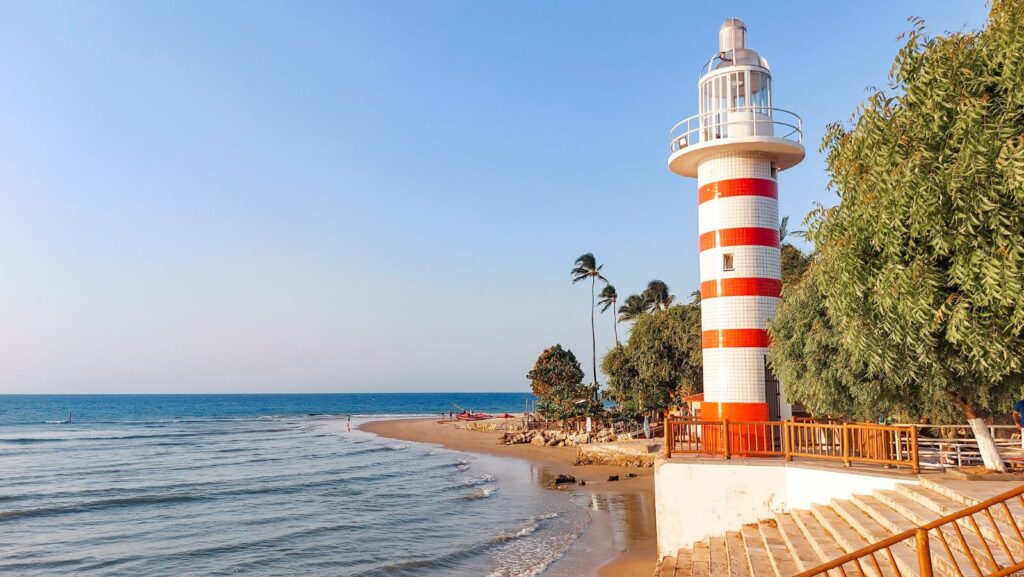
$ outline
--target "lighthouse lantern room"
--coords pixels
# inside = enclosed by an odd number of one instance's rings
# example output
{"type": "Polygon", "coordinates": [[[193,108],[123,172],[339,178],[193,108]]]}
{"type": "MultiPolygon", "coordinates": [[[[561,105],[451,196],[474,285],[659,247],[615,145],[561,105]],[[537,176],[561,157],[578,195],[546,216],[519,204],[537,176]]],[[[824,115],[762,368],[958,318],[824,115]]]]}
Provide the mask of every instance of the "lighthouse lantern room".
{"type": "Polygon", "coordinates": [[[699,112],[671,129],[669,168],[680,175],[697,179],[704,381],[703,420],[772,421],[788,416],[779,385],[765,362],[768,344],[767,321],[774,316],[781,289],[781,273],[777,173],[798,164],[804,157],[801,120],[795,114],[773,107],[772,78],[767,60],[747,46],[747,28],[740,19],[726,19],[719,32],[719,50],[702,69],[698,85],[699,112]]]}

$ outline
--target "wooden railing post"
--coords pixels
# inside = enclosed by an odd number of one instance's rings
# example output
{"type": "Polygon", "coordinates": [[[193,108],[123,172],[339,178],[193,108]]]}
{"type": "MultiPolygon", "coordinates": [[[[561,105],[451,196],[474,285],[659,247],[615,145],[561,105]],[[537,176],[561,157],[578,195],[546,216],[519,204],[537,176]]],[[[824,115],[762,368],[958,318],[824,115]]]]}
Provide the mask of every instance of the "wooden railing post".
{"type": "Polygon", "coordinates": [[[918,445],[918,434],[917,427],[912,425],[910,430],[911,460],[912,472],[916,474],[920,473],[920,469],[918,445]]]}
{"type": "Polygon", "coordinates": [[[933,573],[932,568],[929,539],[927,530],[923,528],[917,528],[915,537],[919,568],[919,577],[932,577],[933,573]]]}
{"type": "Polygon", "coordinates": [[[844,466],[850,467],[851,463],[850,456],[850,448],[849,429],[847,423],[843,422],[841,426],[841,449],[844,466]]]}
{"type": "Polygon", "coordinates": [[[782,423],[783,450],[785,459],[787,461],[792,461],[792,455],[790,451],[790,425],[791,421],[786,421],[782,423]]]}
{"type": "Polygon", "coordinates": [[[664,419],[664,442],[663,453],[665,458],[670,458],[674,442],[674,436],[672,430],[672,423],[668,411],[666,411],[664,419]]]}
{"type": "Polygon", "coordinates": [[[730,460],[730,449],[729,440],[730,434],[728,420],[723,418],[721,427],[722,435],[722,449],[725,460],[730,460]]]}

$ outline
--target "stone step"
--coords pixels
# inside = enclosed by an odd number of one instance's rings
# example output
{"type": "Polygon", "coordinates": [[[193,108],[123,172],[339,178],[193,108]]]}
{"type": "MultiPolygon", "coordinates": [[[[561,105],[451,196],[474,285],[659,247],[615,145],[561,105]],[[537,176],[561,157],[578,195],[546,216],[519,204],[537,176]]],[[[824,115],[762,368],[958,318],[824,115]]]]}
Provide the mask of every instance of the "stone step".
{"type": "Polygon", "coordinates": [[[740,531],[745,549],[750,574],[758,577],[771,575],[773,571],[769,555],[761,538],[760,533],[756,525],[744,525],[740,531]]]}
{"type": "MultiPolygon", "coordinates": [[[[849,500],[845,499],[834,499],[832,503],[832,509],[852,527],[869,543],[875,543],[891,537],[894,533],[881,524],[849,500]]],[[[913,541],[904,541],[890,546],[891,557],[883,550],[879,551],[875,558],[883,568],[890,568],[894,560],[897,564],[901,573],[908,575],[917,574],[920,570],[915,547],[913,541]]]]}
{"type": "Polygon", "coordinates": [[[776,526],[781,536],[792,555],[795,563],[801,573],[829,560],[819,557],[815,550],[808,541],[791,514],[785,513],[779,513],[775,515],[776,526]]]}
{"type": "Polygon", "coordinates": [[[709,573],[711,577],[729,577],[728,570],[728,560],[725,540],[725,536],[719,536],[709,538],[709,547],[710,561],[709,573]]]}
{"type": "MultiPolygon", "coordinates": [[[[836,541],[828,531],[814,516],[809,510],[793,510],[790,515],[812,548],[823,563],[843,556],[847,553],[836,541]]],[[[851,562],[843,566],[843,571],[833,570],[829,572],[830,577],[838,577],[842,575],[846,577],[861,577],[862,573],[851,562]]]]}
{"type": "Polygon", "coordinates": [[[675,577],[675,571],[677,560],[677,556],[670,555],[661,559],[656,568],[654,575],[654,577],[675,577]]]}
{"type": "Polygon", "coordinates": [[[750,577],[750,570],[745,547],[744,547],[742,535],[738,532],[726,532],[727,565],[728,569],[728,575],[731,577],[750,577]]]}
{"type": "Polygon", "coordinates": [[[789,577],[801,572],[797,565],[792,552],[783,538],[774,521],[763,521],[757,525],[761,538],[769,557],[772,568],[776,577],[789,577]]]}
{"type": "MultiPolygon", "coordinates": [[[[936,492],[966,506],[974,505],[1018,487],[1019,483],[1000,481],[976,481],[957,479],[934,479],[922,477],[920,481],[921,486],[936,492]]],[[[1011,498],[1005,508],[1001,505],[996,506],[991,509],[993,516],[1009,523],[1017,523],[1018,527],[1024,529],[1024,498],[1011,498]]]]}
{"type": "Polygon", "coordinates": [[[677,553],[677,555],[674,575],[663,575],[662,577],[692,577],[692,550],[688,549],[680,549],[677,553]]]}
{"type": "MultiPolygon", "coordinates": [[[[900,492],[889,490],[879,490],[874,493],[875,498],[902,514],[917,525],[925,525],[941,516],[936,512],[915,500],[908,498],[900,492]]],[[[971,530],[964,531],[962,527],[961,532],[968,546],[976,557],[986,555],[985,543],[971,530]]],[[[944,528],[943,533],[951,547],[957,547],[963,550],[955,531],[952,526],[944,528]]],[[[1024,545],[1016,541],[1007,539],[1007,544],[1016,559],[1024,559],[1024,545]]],[[[1000,554],[997,559],[1005,558],[1005,553],[1000,549],[1000,554]]],[[[998,538],[993,536],[994,542],[998,544],[998,538]]],[[[993,533],[989,527],[988,533],[993,533]]],[[[986,532],[983,527],[983,534],[986,532]]]]}
{"type": "MultiPolygon", "coordinates": [[[[978,537],[979,545],[981,541],[988,543],[990,547],[1001,548],[1000,537],[1004,539],[1011,551],[1019,560],[1024,552],[1024,541],[1020,537],[1013,525],[998,517],[994,517],[995,525],[994,527],[982,513],[975,515],[975,524],[971,523],[967,518],[961,519],[958,523],[966,539],[968,534],[978,537]]],[[[954,514],[964,509],[963,504],[944,495],[926,488],[912,485],[898,484],[897,491],[902,495],[912,499],[936,513],[936,517],[954,514]]]]}
{"type": "MultiPolygon", "coordinates": [[[[960,545],[959,540],[943,532],[946,539],[945,543],[939,538],[939,533],[933,530],[929,532],[929,543],[934,565],[939,571],[952,577],[958,577],[973,566],[970,559],[966,553],[971,547],[964,548],[960,545]],[[945,545],[949,544],[948,552],[945,545]]],[[[919,524],[899,512],[873,496],[855,495],[849,500],[882,526],[891,534],[901,533],[908,530],[916,529],[919,524]]],[[[999,566],[993,565],[986,555],[984,561],[978,560],[980,566],[989,570],[998,570],[999,566]]],[[[979,552],[970,551],[977,556],[979,552]]],[[[980,551],[981,555],[985,555],[984,551],[980,551]]],[[[1004,555],[1002,559],[1007,560],[1004,555]]]]}
{"type": "MultiPolygon", "coordinates": [[[[821,505],[812,505],[811,511],[814,516],[829,532],[840,546],[844,549],[844,553],[851,553],[868,546],[878,539],[868,540],[855,528],[848,523],[834,508],[821,505]]],[[[908,577],[918,575],[917,566],[905,562],[902,552],[897,548],[893,552],[898,565],[899,571],[895,570],[891,565],[884,551],[876,558],[877,566],[869,560],[860,562],[860,567],[866,575],[878,577],[891,577],[902,573],[908,577]]]]}
{"type": "MultiPolygon", "coordinates": [[[[830,506],[814,505],[807,509],[775,514],[774,518],[706,539],[663,559],[654,577],[790,577],[903,532],[909,531],[1013,488],[1013,484],[984,481],[976,485],[922,477],[920,485],[901,483],[893,490],[876,490],[871,494],[833,500],[830,506]]],[[[995,574],[1024,559],[1024,531],[1017,532],[1017,523],[1005,520],[1017,515],[1018,509],[1011,507],[1009,515],[994,508],[991,520],[983,511],[973,515],[974,524],[969,518],[928,531],[934,574],[941,577],[960,577],[978,574],[995,574]]],[[[830,577],[919,577],[915,539],[911,537],[867,557],[828,572],[830,577]]],[[[1016,504],[1024,518],[1024,504],[1016,504]]]]}
{"type": "Polygon", "coordinates": [[[694,544],[692,554],[691,573],[692,577],[710,577],[710,554],[709,543],[706,539],[705,541],[694,544]]]}

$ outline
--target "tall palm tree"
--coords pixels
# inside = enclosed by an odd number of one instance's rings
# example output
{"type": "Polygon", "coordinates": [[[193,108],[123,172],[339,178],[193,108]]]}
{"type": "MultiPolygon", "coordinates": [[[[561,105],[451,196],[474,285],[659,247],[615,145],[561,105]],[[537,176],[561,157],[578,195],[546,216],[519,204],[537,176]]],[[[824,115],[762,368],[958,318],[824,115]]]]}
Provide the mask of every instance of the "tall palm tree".
{"type": "Polygon", "coordinates": [[[598,297],[599,297],[597,303],[601,306],[600,310],[603,314],[611,307],[613,314],[613,325],[616,343],[620,345],[617,333],[617,324],[618,320],[615,315],[616,311],[617,293],[615,287],[609,283],[605,285],[598,297]]]}
{"type": "Polygon", "coordinates": [[[661,280],[651,280],[642,294],[642,298],[650,311],[658,311],[667,309],[672,303],[675,297],[671,294],[668,285],[661,280]]]}
{"type": "Polygon", "coordinates": [[[588,278],[592,281],[591,293],[592,297],[591,312],[592,338],[593,382],[597,384],[596,353],[596,332],[594,311],[596,307],[596,296],[595,292],[596,284],[596,280],[608,281],[599,273],[604,266],[597,264],[594,255],[589,252],[577,258],[571,273],[573,277],[573,285],[588,278]]]}
{"type": "Polygon", "coordinates": [[[639,295],[635,294],[627,297],[623,305],[618,309],[619,315],[618,320],[623,322],[635,320],[639,316],[647,311],[647,306],[643,298],[639,295]]]}

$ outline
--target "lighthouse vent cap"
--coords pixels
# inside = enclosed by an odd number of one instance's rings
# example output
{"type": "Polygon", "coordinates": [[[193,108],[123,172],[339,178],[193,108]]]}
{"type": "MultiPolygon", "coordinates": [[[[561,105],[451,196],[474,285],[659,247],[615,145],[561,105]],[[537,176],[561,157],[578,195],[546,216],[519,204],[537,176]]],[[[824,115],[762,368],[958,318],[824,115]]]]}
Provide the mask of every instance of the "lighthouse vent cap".
{"type": "Polygon", "coordinates": [[[732,52],[738,49],[742,49],[746,48],[746,39],[747,29],[743,21],[737,18],[728,18],[723,23],[719,32],[719,41],[720,53],[732,52]]]}

